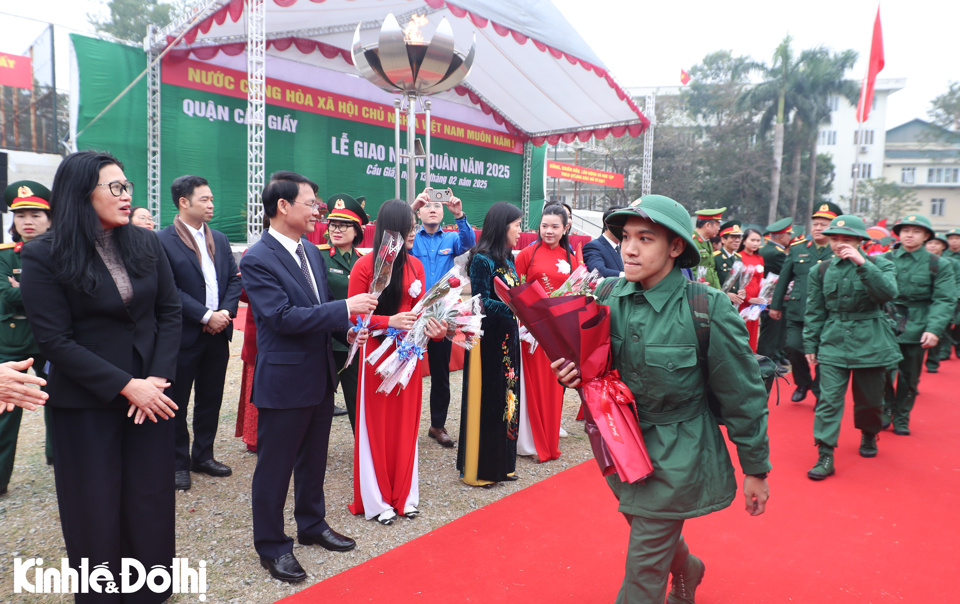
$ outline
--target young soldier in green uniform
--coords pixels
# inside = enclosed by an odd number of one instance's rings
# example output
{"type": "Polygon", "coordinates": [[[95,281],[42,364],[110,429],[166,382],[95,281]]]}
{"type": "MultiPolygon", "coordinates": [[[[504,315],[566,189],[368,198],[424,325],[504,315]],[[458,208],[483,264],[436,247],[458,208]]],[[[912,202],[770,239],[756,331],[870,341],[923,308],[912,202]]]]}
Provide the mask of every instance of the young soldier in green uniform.
{"type": "MultiPolygon", "coordinates": [[[[954,228],[945,233],[948,244],[948,249],[944,252],[943,257],[947,257],[960,263],[960,229],[954,228]]],[[[960,358],[960,305],[959,303],[952,322],[953,324],[949,331],[952,342],[952,346],[958,358],[960,358]]],[[[944,352],[944,359],[949,358],[951,348],[947,348],[944,352]]]]}
{"type": "MultiPolygon", "coordinates": [[[[738,220],[731,220],[720,225],[719,235],[721,239],[721,248],[714,252],[714,260],[719,282],[722,288],[732,272],[734,264],[742,259],[738,251],[742,238],[743,231],[741,227],[742,223],[738,220]]],[[[739,294],[739,283],[734,283],[726,293],[735,306],[739,306],[743,301],[739,294]]]]}
{"type": "MultiPolygon", "coordinates": [[[[328,284],[334,299],[345,300],[348,296],[349,275],[358,258],[362,255],[357,249],[363,239],[365,225],[369,223],[369,218],[364,209],[365,197],[354,198],[344,194],[335,194],[327,200],[329,210],[326,237],[330,243],[317,246],[325,254],[328,284]]],[[[334,339],[333,344],[333,352],[335,364],[339,372],[337,376],[343,392],[346,409],[352,429],[355,433],[356,409],[356,398],[359,370],[360,354],[356,357],[349,367],[343,369],[350,348],[334,339]]],[[[342,415],[344,412],[337,408],[334,415],[342,415]]]]}
{"type": "MultiPolygon", "coordinates": [[[[720,401],[728,436],[736,444],[740,465],[746,475],[743,486],[746,508],[751,515],[762,515],[769,493],[766,476],[770,469],[767,429],[767,396],[755,357],[747,345],[747,331],[743,320],[722,292],[685,280],[679,269],[698,265],[700,255],[689,232],[686,211],[674,200],[658,195],[647,195],[611,215],[606,224],[620,241],[625,274],[601,302],[610,305],[612,364],[635,396],[639,424],[655,471],[646,481],[627,484],[614,474],[607,479],[631,528],[625,576],[617,601],[635,604],[663,604],[670,574],[674,579],[668,602],[694,603],[694,591],[704,575],[704,564],[690,553],[682,537],[683,521],[728,507],[736,493],[735,475],[723,436],[706,403],[708,387],[720,401]],[[698,342],[686,288],[693,288],[707,297],[711,330],[704,369],[698,361],[698,342]]],[[[574,365],[560,358],[551,365],[562,383],[575,388],[580,381],[574,365]]]]}
{"type": "MultiPolygon", "coordinates": [[[[926,368],[929,373],[938,373],[940,361],[949,359],[951,348],[954,344],[951,331],[956,321],[956,311],[946,330],[937,345],[927,350],[926,363],[926,368]]],[[[940,257],[942,262],[950,263],[953,267],[958,294],[960,296],[960,261],[943,255],[948,246],[946,235],[937,234],[926,241],[925,247],[930,253],[940,257]]]]}
{"type": "Polygon", "coordinates": [[[855,427],[862,431],[859,455],[870,458],[877,455],[876,435],[880,431],[884,389],[884,377],[888,367],[901,358],[893,333],[880,307],[897,296],[897,286],[893,263],[881,257],[868,259],[859,248],[862,241],[870,239],[861,218],[851,215],[839,215],[823,233],[829,237],[834,257],[810,272],[803,335],[807,361],[812,366],[819,366],[821,378],[821,394],[815,412],[814,439],[819,448],[818,462],[808,473],[809,479],[822,480],[835,473],[833,450],[837,447],[847,385],[852,380],[855,427]]]}
{"type": "MultiPolygon", "coordinates": [[[[4,190],[4,200],[14,215],[14,223],[11,229],[15,242],[0,245],[0,362],[21,361],[32,357],[34,370],[38,377],[47,378],[44,368],[46,361],[42,358],[25,315],[25,311],[19,288],[21,269],[20,253],[24,244],[47,231],[50,226],[50,191],[40,183],[26,180],[12,183],[4,190]]],[[[19,406],[6,413],[0,414],[0,494],[6,493],[13,469],[22,411],[19,406]]],[[[51,439],[47,437],[46,456],[49,464],[52,459],[51,439]]],[[[48,411],[44,408],[45,418],[48,411]]]]}
{"type": "Polygon", "coordinates": [[[810,272],[833,256],[829,238],[824,232],[833,220],[842,212],[836,204],[828,202],[820,205],[812,215],[811,224],[812,241],[802,239],[791,244],[787,258],[783,264],[768,315],[773,320],[785,321],[786,337],[786,351],[796,389],[791,398],[793,402],[802,402],[809,391],[813,392],[815,401],[820,399],[820,370],[809,366],[804,353],[803,334],[809,277],[810,272]]]}
{"type": "MultiPolygon", "coordinates": [[[[714,250],[711,241],[716,236],[720,229],[720,221],[726,207],[715,209],[708,209],[696,211],[696,225],[692,240],[700,255],[699,267],[704,273],[703,277],[708,285],[717,289],[721,288],[717,274],[713,256],[714,250]]],[[[696,271],[693,276],[697,276],[696,271]]]]}
{"type": "MultiPolygon", "coordinates": [[[[788,217],[777,221],[767,226],[764,232],[767,238],[765,244],[757,251],[764,261],[764,277],[773,274],[780,275],[783,266],[787,257],[789,243],[792,238],[792,230],[793,218],[788,217]]],[[[774,320],[769,317],[769,310],[764,310],[761,314],[757,353],[768,357],[780,364],[786,363],[784,351],[786,334],[783,322],[774,320]]]]}
{"type": "Polygon", "coordinates": [[[924,247],[925,241],[935,235],[928,218],[920,215],[909,215],[892,227],[900,239],[901,247],[883,255],[895,264],[899,294],[894,303],[908,311],[908,318],[905,330],[898,338],[903,359],[899,365],[894,399],[886,401],[884,424],[888,423],[887,412],[892,419],[895,435],[909,435],[910,414],[915,402],[925,349],[935,347],[954,313],[957,296],[952,266],[929,253],[924,247]]]}

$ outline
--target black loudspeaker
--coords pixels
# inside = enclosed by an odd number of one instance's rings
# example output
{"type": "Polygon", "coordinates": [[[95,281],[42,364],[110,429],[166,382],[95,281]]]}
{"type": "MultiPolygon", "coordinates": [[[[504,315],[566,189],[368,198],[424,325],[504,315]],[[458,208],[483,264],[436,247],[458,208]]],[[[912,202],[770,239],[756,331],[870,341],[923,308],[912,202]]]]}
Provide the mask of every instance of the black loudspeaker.
{"type": "MultiPolygon", "coordinates": [[[[0,192],[4,191],[8,184],[8,156],[6,152],[0,151],[0,192]]],[[[0,198],[0,212],[6,212],[8,208],[5,199],[0,198]]]]}

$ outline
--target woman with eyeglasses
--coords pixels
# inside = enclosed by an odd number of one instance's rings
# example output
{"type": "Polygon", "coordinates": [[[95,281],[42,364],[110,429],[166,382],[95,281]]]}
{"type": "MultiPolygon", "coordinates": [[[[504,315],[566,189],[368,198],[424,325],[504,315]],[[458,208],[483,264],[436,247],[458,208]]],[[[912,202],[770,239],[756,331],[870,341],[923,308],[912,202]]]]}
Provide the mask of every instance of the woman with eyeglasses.
{"type": "MultiPolygon", "coordinates": [[[[157,566],[170,568],[175,554],[174,417],[177,407],[164,393],[175,376],[181,329],[180,301],[167,258],[154,232],[129,224],[133,185],[126,180],[121,162],[109,154],[83,150],[64,158],[57,171],[51,192],[54,229],[24,246],[21,294],[40,351],[52,364],[48,388],[57,496],[64,539],[71,567],[77,569],[85,558],[91,565],[104,563],[115,578],[120,576],[122,558],[134,558],[147,569],[157,566]]],[[[137,594],[119,596],[116,601],[160,602],[171,596],[171,589],[156,594],[145,586],[137,594]]],[[[103,601],[102,593],[77,594],[76,602],[103,601]]]]}
{"type": "MultiPolygon", "coordinates": [[[[381,338],[370,338],[361,352],[357,407],[357,424],[354,455],[354,502],[348,507],[353,514],[363,514],[367,520],[376,519],[381,525],[392,525],[400,513],[409,519],[417,518],[419,501],[417,444],[422,402],[421,368],[418,364],[406,388],[386,394],[377,391],[382,383],[373,366],[365,362],[366,355],[379,347],[382,342],[381,338]]],[[[379,251],[386,230],[396,232],[406,241],[393,263],[390,283],[381,294],[370,324],[371,330],[393,328],[399,330],[409,330],[417,317],[411,310],[424,293],[424,269],[420,261],[409,253],[416,235],[414,213],[408,203],[395,199],[382,203],[377,215],[373,250],[379,251]]],[[[370,292],[376,252],[361,257],[353,267],[349,288],[349,296],[370,292]]],[[[438,340],[446,335],[447,326],[431,318],[426,330],[427,337],[438,340]]]]}
{"type": "Polygon", "coordinates": [[[153,217],[148,208],[141,206],[131,206],[130,222],[131,224],[154,231],[155,225],[153,217]]]}
{"type": "MultiPolygon", "coordinates": [[[[326,238],[330,243],[319,246],[321,251],[326,254],[328,284],[334,299],[347,299],[349,286],[350,273],[357,261],[362,255],[357,248],[363,240],[364,226],[370,222],[364,208],[365,197],[355,199],[348,195],[338,194],[327,199],[328,207],[332,208],[327,217],[327,225],[326,238]]],[[[340,371],[337,377],[342,390],[352,432],[356,431],[356,402],[359,367],[359,354],[348,367],[344,368],[348,355],[348,347],[334,340],[333,353],[336,366],[340,371]]]]}

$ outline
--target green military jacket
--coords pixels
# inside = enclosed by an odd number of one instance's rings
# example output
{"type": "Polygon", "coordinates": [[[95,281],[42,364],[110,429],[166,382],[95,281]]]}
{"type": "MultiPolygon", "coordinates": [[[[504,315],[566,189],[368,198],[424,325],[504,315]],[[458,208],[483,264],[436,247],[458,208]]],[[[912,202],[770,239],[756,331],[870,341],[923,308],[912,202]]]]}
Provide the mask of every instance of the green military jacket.
{"type": "MultiPolygon", "coordinates": [[[[602,303],[610,306],[612,364],[636,398],[639,423],[654,469],[653,475],[641,483],[623,483],[615,473],[607,478],[618,497],[620,512],[651,518],[681,519],[699,516],[727,507],[733,500],[737,487],[731,460],[721,432],[706,403],[706,387],[698,360],[698,343],[685,290],[688,282],[676,267],[662,281],[645,293],[639,284],[620,279],[602,303]]],[[[767,396],[754,355],[749,348],[746,326],[724,293],[707,288],[711,327],[708,356],[710,386],[720,401],[729,439],[736,445],[741,468],[745,474],[760,474],[770,470],[767,430],[767,396]]]]}
{"type": "Polygon", "coordinates": [[[779,275],[786,260],[788,251],[787,249],[768,239],[765,243],[758,251],[764,262],[764,276],[773,273],[779,275]]]}
{"type": "MultiPolygon", "coordinates": [[[[334,299],[343,300],[348,298],[349,276],[355,263],[362,254],[354,248],[350,254],[343,254],[334,246],[328,244],[318,245],[326,263],[328,284],[334,299]]],[[[344,352],[350,349],[334,338],[333,343],[333,350],[344,352]]]]}
{"type": "Polygon", "coordinates": [[[16,244],[11,243],[0,246],[0,362],[19,360],[38,355],[39,351],[27,321],[19,287],[13,286],[8,279],[12,277],[19,282],[21,277],[21,262],[19,249],[15,249],[16,244]]]}
{"type": "Polygon", "coordinates": [[[809,278],[812,269],[818,268],[820,263],[833,257],[833,252],[829,244],[819,247],[812,241],[800,240],[791,246],[781,269],[770,307],[773,310],[786,310],[787,320],[803,322],[804,318],[809,278]],[[792,280],[793,286],[788,295],[787,290],[792,280]]]}
{"type": "Polygon", "coordinates": [[[705,278],[707,284],[714,288],[719,289],[720,285],[713,256],[714,251],[712,243],[708,240],[703,239],[697,232],[693,232],[693,237],[698,249],[700,256],[700,261],[698,266],[692,268],[694,276],[697,276],[699,267],[703,267],[706,273],[705,278]]]}
{"type": "Polygon", "coordinates": [[[852,261],[834,257],[825,271],[815,270],[810,272],[803,333],[804,351],[809,354],[816,354],[819,363],[846,368],[889,367],[899,362],[902,358],[895,336],[880,306],[896,298],[898,290],[894,266],[888,259],[877,257],[868,259],[864,255],[865,263],[857,267],[852,261]]]}
{"type": "MultiPolygon", "coordinates": [[[[725,251],[722,249],[714,252],[714,261],[719,283],[722,288],[727,279],[729,278],[733,268],[734,263],[741,260],[741,256],[737,251],[728,256],[725,251]]],[[[737,292],[738,286],[736,283],[729,291],[737,292]]]]}
{"type": "Polygon", "coordinates": [[[931,270],[930,253],[922,246],[910,253],[901,247],[882,255],[895,264],[898,293],[895,303],[904,306],[908,309],[908,319],[906,329],[899,337],[899,342],[903,344],[918,344],[924,332],[930,332],[938,336],[942,336],[954,313],[957,298],[955,277],[952,264],[937,258],[938,267],[935,276],[931,270]]]}
{"type": "Polygon", "coordinates": [[[944,251],[942,256],[949,258],[958,262],[960,262],[960,251],[956,252],[951,251],[949,248],[944,251]]]}

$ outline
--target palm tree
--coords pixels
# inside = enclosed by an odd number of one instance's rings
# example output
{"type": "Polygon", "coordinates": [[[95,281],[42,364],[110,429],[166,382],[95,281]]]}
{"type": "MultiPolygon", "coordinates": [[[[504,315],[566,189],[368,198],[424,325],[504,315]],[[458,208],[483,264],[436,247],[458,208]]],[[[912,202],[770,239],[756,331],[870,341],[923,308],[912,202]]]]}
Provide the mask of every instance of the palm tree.
{"type": "Polygon", "coordinates": [[[738,100],[738,108],[743,110],[752,109],[762,111],[759,130],[761,136],[767,133],[772,123],[774,125],[773,157],[774,163],[771,176],[771,192],[768,213],[768,222],[775,222],[777,214],[783,154],[785,123],[794,111],[799,101],[797,91],[799,76],[804,54],[797,60],[791,47],[792,37],[786,36],[775,51],[771,65],[755,64],[754,68],[762,73],[764,81],[757,86],[746,89],[738,100]]]}

